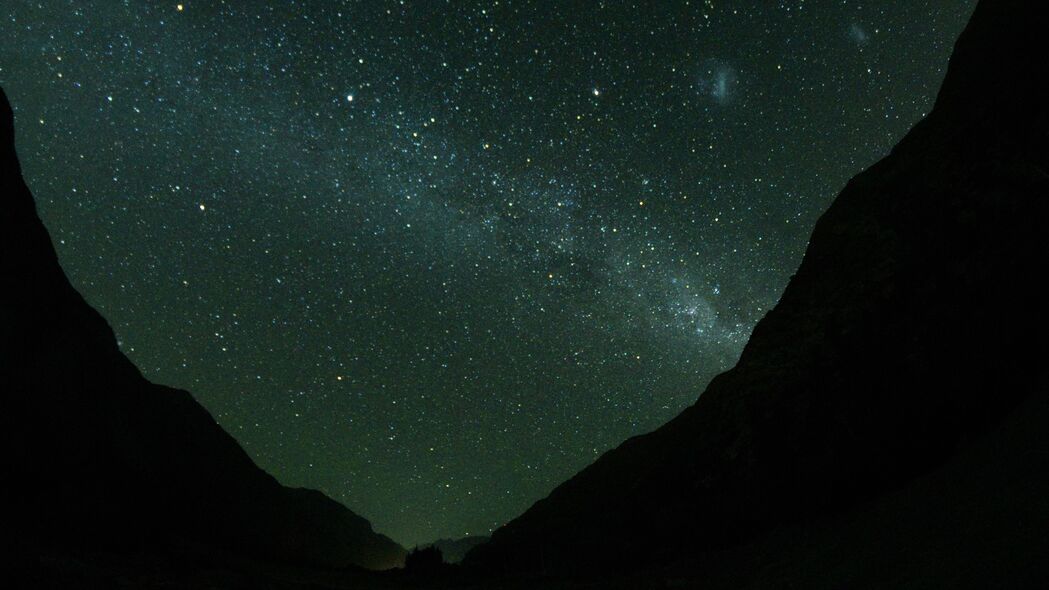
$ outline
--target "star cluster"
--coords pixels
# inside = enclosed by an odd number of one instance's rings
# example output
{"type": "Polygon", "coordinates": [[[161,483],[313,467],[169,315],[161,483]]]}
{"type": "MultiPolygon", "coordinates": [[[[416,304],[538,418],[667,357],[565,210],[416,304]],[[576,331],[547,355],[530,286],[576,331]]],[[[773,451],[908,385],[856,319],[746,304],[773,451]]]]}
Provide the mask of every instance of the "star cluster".
{"type": "Polygon", "coordinates": [[[491,531],[623,439],[655,428],[694,401],[710,378],[733,364],[757,320],[773,305],[799,261],[816,218],[848,178],[880,157],[929,109],[955,39],[975,0],[886,2],[818,1],[373,1],[285,0],[269,2],[15,0],[0,20],[0,79],[16,106],[22,164],[73,284],[111,321],[124,350],[150,379],[190,390],[263,466],[287,484],[316,487],[342,501],[403,544],[491,531]]]}

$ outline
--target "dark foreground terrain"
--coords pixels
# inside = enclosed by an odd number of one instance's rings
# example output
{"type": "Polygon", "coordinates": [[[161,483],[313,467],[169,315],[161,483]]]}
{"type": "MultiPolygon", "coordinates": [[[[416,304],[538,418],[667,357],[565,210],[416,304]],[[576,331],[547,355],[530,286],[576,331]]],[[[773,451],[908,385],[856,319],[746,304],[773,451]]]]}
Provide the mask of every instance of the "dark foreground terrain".
{"type": "Polygon", "coordinates": [[[958,44],[934,110],[885,159],[852,180],[816,226],[805,259],[775,309],[758,325],[737,366],[714,380],[695,404],[665,426],[609,452],[469,553],[463,565],[425,573],[364,571],[400,563],[405,552],[351,512],[316,492],[286,489],[256,467],[188,394],[148,383],[118,350],[108,326],[66,282],[15,161],[11,115],[2,101],[0,151],[4,211],[0,220],[3,427],[15,501],[5,504],[5,549],[34,587],[345,588],[1040,588],[1049,586],[1049,371],[1046,359],[1049,326],[1042,283],[1049,259],[1049,90],[1045,89],[1047,17],[1029,1],[982,0],[958,44]]]}

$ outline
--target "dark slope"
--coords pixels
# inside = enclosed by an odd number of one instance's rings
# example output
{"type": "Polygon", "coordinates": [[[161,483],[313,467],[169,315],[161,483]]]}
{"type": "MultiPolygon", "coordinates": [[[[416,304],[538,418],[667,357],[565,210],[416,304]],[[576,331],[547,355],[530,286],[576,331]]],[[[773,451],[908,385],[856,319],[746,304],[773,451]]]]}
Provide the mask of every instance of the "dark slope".
{"type": "Polygon", "coordinates": [[[293,562],[330,566],[358,565],[370,568],[386,568],[402,563],[405,550],[387,538],[373,532],[369,522],[317,491],[286,488],[256,466],[240,447],[188,393],[148,382],[119,350],[109,325],[71,286],[60,267],[45,227],[37,217],[33,198],[23,181],[15,152],[12,112],[5,96],[0,92],[0,391],[3,402],[0,420],[4,438],[5,488],[15,496],[4,504],[4,535],[20,551],[31,552],[40,547],[80,547],[160,550],[164,548],[194,546],[293,562]]]}
{"type": "Polygon", "coordinates": [[[1046,311],[1043,285],[1049,242],[1044,226],[1049,205],[1049,93],[1043,85],[1048,70],[1044,38],[1048,18],[1031,3],[1014,0],[982,0],[958,44],[933,112],[912,130],[889,156],[852,180],[815,227],[807,254],[776,307],[758,324],[737,366],[716,378],[695,404],[656,432],[627,440],[500,530],[467,557],[466,565],[496,571],[581,571],[673,562],[685,555],[712,555],[767,533],[843,511],[902,486],[955,456],[959,447],[974,443],[1023,400],[1046,395],[1046,311]]]}
{"type": "Polygon", "coordinates": [[[779,529],[746,545],[708,556],[698,563],[680,563],[664,572],[667,579],[694,578],[702,588],[867,588],[876,589],[1045,588],[1049,583],[1049,446],[1049,395],[1029,395],[1016,409],[986,435],[962,447],[943,466],[848,512],[779,529]]]}

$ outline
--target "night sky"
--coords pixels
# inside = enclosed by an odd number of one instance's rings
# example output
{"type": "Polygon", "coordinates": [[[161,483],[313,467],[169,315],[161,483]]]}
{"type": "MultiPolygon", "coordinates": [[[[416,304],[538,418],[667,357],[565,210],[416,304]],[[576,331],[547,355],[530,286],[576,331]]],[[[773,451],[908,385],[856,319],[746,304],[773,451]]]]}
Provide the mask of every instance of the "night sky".
{"type": "Polygon", "coordinates": [[[151,380],[191,390],[261,465],[287,484],[320,488],[405,545],[491,531],[626,437],[654,429],[694,401],[710,378],[734,363],[755,323],[773,305],[799,262],[814,222],[847,179],[882,156],[930,108],[953,44],[976,0],[683,2],[218,0],[4,0],[0,19],[0,80],[16,106],[20,153],[28,180],[70,279],[111,322],[124,350],[151,380]]]}

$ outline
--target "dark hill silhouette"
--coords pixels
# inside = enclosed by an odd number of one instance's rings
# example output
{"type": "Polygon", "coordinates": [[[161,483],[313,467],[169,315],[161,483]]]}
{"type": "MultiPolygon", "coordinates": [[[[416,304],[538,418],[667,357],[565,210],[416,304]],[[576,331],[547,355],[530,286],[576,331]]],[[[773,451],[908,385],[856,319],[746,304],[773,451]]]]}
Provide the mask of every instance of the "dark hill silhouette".
{"type": "MultiPolygon", "coordinates": [[[[953,554],[994,559],[1010,551],[1029,558],[1032,548],[1049,549],[1049,505],[1032,499],[1049,495],[1045,460],[1036,452],[1049,453],[1044,427],[1033,428],[1024,416],[1047,418],[1046,310],[1044,274],[1049,258],[1049,91],[1045,36],[1049,19],[1033,2],[982,0],[958,42],[934,109],[886,158],[852,180],[818,222],[802,264],[773,310],[758,324],[736,367],[716,377],[695,404],[658,430],[626,441],[553,491],[467,556],[467,568],[497,572],[606,572],[684,563],[736,563],[736,574],[783,559],[806,559],[792,543],[820,538],[808,556],[830,556],[853,565],[875,562],[877,526],[901,535],[879,546],[895,545],[896,565],[925,563],[925,574],[943,574],[953,554]],[[923,514],[943,517],[924,531],[907,523],[925,522],[923,514]]],[[[1021,559],[1013,576],[1029,575],[1034,562],[1021,559]]]]}
{"type": "Polygon", "coordinates": [[[121,354],[109,325],[71,286],[59,265],[47,231],[36,214],[34,201],[22,178],[15,151],[12,110],[5,95],[0,91],[0,386],[6,492],[12,494],[4,504],[3,535],[11,545],[7,555],[68,547],[133,551],[191,547],[311,565],[386,568],[401,565],[406,551],[388,538],[374,533],[369,522],[317,491],[284,487],[262,470],[187,392],[151,383],[121,354]]]}

